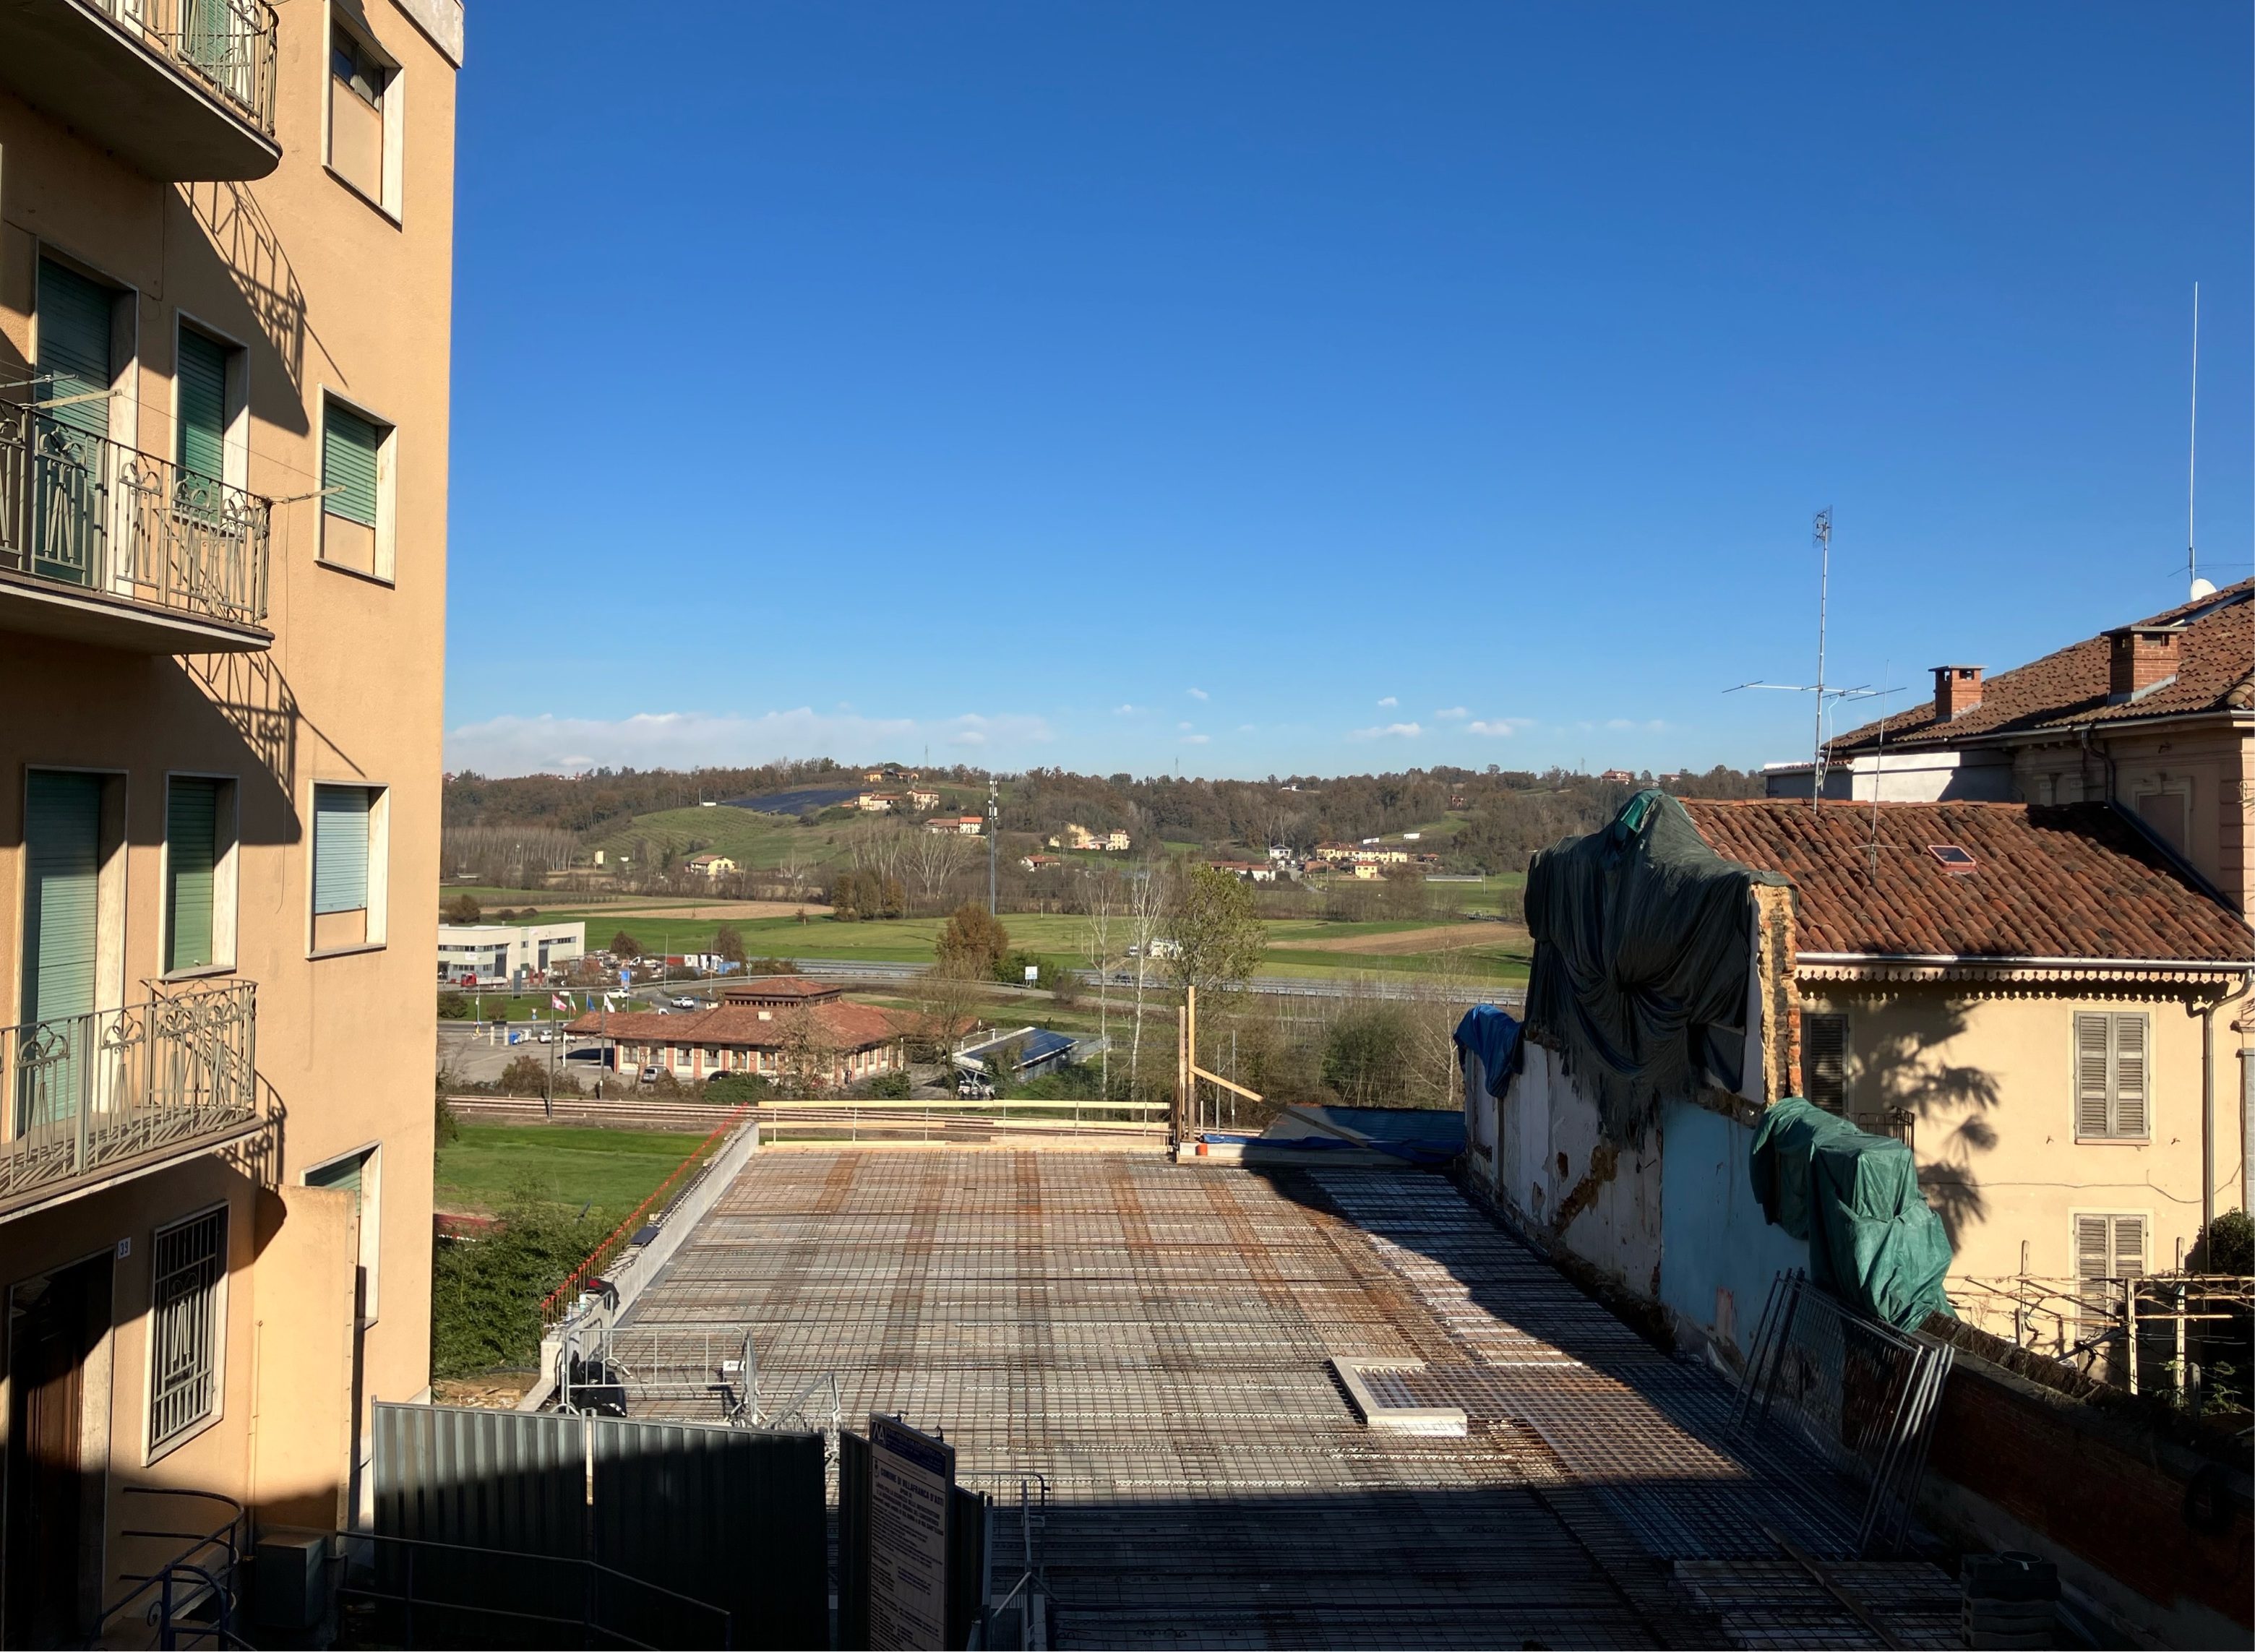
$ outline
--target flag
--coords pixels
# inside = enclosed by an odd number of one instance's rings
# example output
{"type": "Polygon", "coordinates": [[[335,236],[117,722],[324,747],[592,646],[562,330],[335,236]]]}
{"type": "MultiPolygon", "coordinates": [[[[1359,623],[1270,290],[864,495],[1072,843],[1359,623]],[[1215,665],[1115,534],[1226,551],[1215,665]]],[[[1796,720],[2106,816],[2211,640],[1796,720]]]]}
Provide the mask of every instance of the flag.
{"type": "Polygon", "coordinates": [[[569,1013],[573,1007],[568,997],[561,994],[551,994],[551,1006],[558,1011],[569,1013]]]}

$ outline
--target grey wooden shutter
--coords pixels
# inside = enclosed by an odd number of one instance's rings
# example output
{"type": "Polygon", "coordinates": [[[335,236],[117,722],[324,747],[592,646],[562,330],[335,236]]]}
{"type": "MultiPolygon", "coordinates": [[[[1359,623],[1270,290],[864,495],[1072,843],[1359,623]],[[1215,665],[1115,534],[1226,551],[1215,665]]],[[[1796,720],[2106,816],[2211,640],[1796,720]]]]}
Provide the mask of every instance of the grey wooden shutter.
{"type": "Polygon", "coordinates": [[[2130,1280],[2143,1277],[2145,1273],[2146,1222],[2143,1215],[2118,1215],[2111,1219],[2112,1232],[2111,1259],[2113,1277],[2130,1280]]]}
{"type": "Polygon", "coordinates": [[[90,775],[33,770],[26,778],[26,917],[24,1018],[34,1021],[82,1015],[95,1009],[101,779],[90,775]]]}
{"type": "Polygon", "coordinates": [[[2110,1080],[2111,1064],[2111,1016],[2102,1012],[2078,1012],[2074,1016],[2075,1128],[2077,1137],[2103,1138],[2111,1131],[2110,1080]]]}
{"type": "Polygon", "coordinates": [[[214,962],[214,924],[220,782],[175,777],[168,784],[166,877],[166,953],[165,967],[167,973],[204,967],[214,962]]]}
{"type": "Polygon", "coordinates": [[[1844,1114],[1846,1096],[1846,1059],[1848,1016],[1839,1014],[1818,1014],[1803,1016],[1805,1053],[1804,1086],[1809,1101],[1834,1114],[1844,1114]]]}
{"type": "Polygon", "coordinates": [[[2142,1138],[2148,1135],[2147,1109],[2148,1071],[2147,1047],[2148,1016],[2142,1013],[2119,1013],[2111,1016],[2114,1044],[2111,1082],[2113,1106],[2111,1134],[2118,1137],[2142,1138]]]}
{"type": "Polygon", "coordinates": [[[325,495],[324,508],[327,512],[373,528],[377,521],[377,460],[383,434],[375,424],[333,403],[325,409],[321,486],[339,490],[325,495]]]}
{"type": "Polygon", "coordinates": [[[317,915],[364,910],[368,903],[369,789],[357,786],[317,785],[314,789],[314,910],[317,915]]]}
{"type": "Polygon", "coordinates": [[[224,348],[207,337],[184,328],[180,331],[178,366],[178,436],[175,458],[182,468],[212,481],[223,481],[227,353],[224,348]]]}

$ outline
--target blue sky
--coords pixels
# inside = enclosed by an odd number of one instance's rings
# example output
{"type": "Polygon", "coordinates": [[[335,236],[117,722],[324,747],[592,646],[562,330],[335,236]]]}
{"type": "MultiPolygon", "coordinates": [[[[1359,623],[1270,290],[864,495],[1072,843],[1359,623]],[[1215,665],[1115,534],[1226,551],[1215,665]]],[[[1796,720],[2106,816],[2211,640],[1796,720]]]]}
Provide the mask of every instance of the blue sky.
{"type": "Polygon", "coordinates": [[[475,5],[460,89],[448,683],[449,765],[497,772],[831,756],[1240,776],[1463,765],[1671,768],[1806,756],[1806,696],[1721,692],[1746,678],[1807,683],[1815,672],[1814,510],[1836,510],[1830,679],[1902,685],[1914,704],[1940,662],[2006,666],[2182,598],[2190,286],[2202,283],[2200,545],[2219,582],[2251,562],[2251,22],[2245,5],[1749,7],[840,4],[703,5],[475,5]]]}

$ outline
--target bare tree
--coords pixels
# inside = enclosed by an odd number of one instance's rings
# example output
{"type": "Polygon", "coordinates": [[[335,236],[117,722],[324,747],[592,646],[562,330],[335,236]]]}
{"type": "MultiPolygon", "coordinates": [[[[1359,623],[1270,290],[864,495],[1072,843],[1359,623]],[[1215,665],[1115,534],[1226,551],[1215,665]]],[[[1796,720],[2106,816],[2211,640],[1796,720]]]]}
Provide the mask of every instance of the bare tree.
{"type": "Polygon", "coordinates": [[[927,829],[915,833],[906,850],[905,860],[911,878],[927,908],[936,910],[945,904],[947,888],[964,863],[973,842],[952,831],[937,832],[927,829]]]}
{"type": "Polygon", "coordinates": [[[1172,882],[1168,862],[1153,859],[1128,874],[1125,898],[1125,912],[1136,964],[1135,1024],[1131,1040],[1131,1093],[1138,1093],[1145,994],[1149,977],[1154,945],[1160,938],[1170,909],[1172,882]]]}
{"type": "Polygon", "coordinates": [[[1100,1092],[1108,1098],[1108,995],[1111,936],[1115,902],[1114,881],[1107,871],[1088,880],[1085,891],[1088,953],[1098,977],[1099,1012],[1100,1092]]]}
{"type": "Polygon", "coordinates": [[[794,843],[787,848],[777,868],[777,879],[788,887],[794,899],[803,896],[813,862],[804,850],[794,843]]]}
{"type": "Polygon", "coordinates": [[[932,1049],[943,1069],[943,1078],[958,1040],[975,1024],[987,1000],[986,988],[992,976],[981,974],[975,962],[959,957],[942,960],[916,977],[910,993],[917,1009],[917,1037],[932,1049]]]}
{"type": "Polygon", "coordinates": [[[835,1073],[839,1050],[830,1029],[811,1006],[801,1004],[782,1012],[780,1063],[790,1095],[814,1097],[828,1087],[835,1073]]]}

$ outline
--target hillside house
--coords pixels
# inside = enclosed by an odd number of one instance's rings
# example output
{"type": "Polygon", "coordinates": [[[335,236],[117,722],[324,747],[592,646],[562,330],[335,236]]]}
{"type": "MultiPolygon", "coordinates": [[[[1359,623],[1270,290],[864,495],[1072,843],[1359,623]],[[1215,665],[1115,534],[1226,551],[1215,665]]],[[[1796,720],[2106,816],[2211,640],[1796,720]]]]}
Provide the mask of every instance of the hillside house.
{"type": "Polygon", "coordinates": [[[1634,784],[1637,776],[1629,771],[1616,770],[1608,770],[1600,774],[1599,778],[1603,781],[1622,784],[1634,784]]]}
{"type": "Polygon", "coordinates": [[[1754,1129],[1769,1106],[1795,1094],[1911,1148],[1921,1188],[1955,1248],[1949,1277],[2124,1277],[2174,1267],[2201,1226],[2204,1196],[2218,1211],[2246,1204],[2255,1092],[2244,1086],[2245,990],[2255,979],[2255,933],[2123,811],[2108,804],[1901,803],[1812,809],[1806,801],[1679,802],[1644,792],[1610,831],[1625,866],[1657,836],[1709,856],[1708,876],[1742,879],[1739,906],[1719,905],[1715,883],[1680,883],[1638,924],[1705,924],[1707,955],[1725,959],[1701,982],[1646,983],[1591,972],[1584,951],[1613,915],[1559,911],[1550,865],[1586,839],[1544,853],[1529,872],[1528,917],[1537,945],[1522,1066],[1499,1101],[1475,1093],[1467,1132],[1474,1172],[1507,1213],[1663,1304],[1682,1329],[1741,1348],[1773,1274],[1795,1263],[1790,1245],[1751,1207],[1746,1166],[1754,1129]],[[1673,1003],[1602,1053],[1577,1031],[1654,991],[1673,1003]],[[1648,1128],[1606,1128],[1599,1097],[1636,1093],[1648,1128]],[[1689,1025],[1685,993],[1705,998],[1705,1024],[1689,1025]]]}
{"type": "Polygon", "coordinates": [[[938,809],[941,801],[940,794],[932,791],[918,789],[910,789],[905,794],[911,810],[921,814],[938,809]]]}
{"type": "Polygon", "coordinates": [[[1074,850],[1091,850],[1099,848],[1101,841],[1098,834],[1076,823],[1066,823],[1060,835],[1050,839],[1050,847],[1074,850]]]}
{"type": "Polygon", "coordinates": [[[854,807],[864,813],[883,813],[894,812],[901,800],[897,794],[864,791],[856,796],[854,807]]]}
{"type": "MultiPolygon", "coordinates": [[[[2104,800],[2128,809],[2244,914],[2255,910],[2255,861],[2248,844],[2249,808],[2255,801],[2255,579],[2083,639],[2033,662],[1986,678],[1979,664],[1935,667],[1935,695],[1927,703],[1836,738],[1827,749],[1826,798],[1903,800],[1996,799],[2041,805],[2104,800]]],[[[1771,797],[1809,796],[1812,764],[1775,765],[1767,775],[1771,797]]]]}
{"type": "Polygon", "coordinates": [[[1114,829],[1106,833],[1102,847],[1106,852],[1128,852],[1130,848],[1130,838],[1128,833],[1122,829],[1114,829]]]}
{"type": "Polygon", "coordinates": [[[1022,868],[1030,874],[1054,868],[1063,864],[1061,856],[1035,853],[1021,857],[1019,863],[1022,868]]]}
{"type": "Polygon", "coordinates": [[[945,831],[951,827],[959,835],[978,836],[983,833],[984,820],[982,816],[976,814],[966,814],[950,818],[946,822],[935,823],[935,829],[945,831]]]}
{"type": "Polygon", "coordinates": [[[734,875],[738,871],[738,864],[730,858],[713,853],[701,853],[692,856],[683,864],[685,873],[711,880],[734,875]]]}

